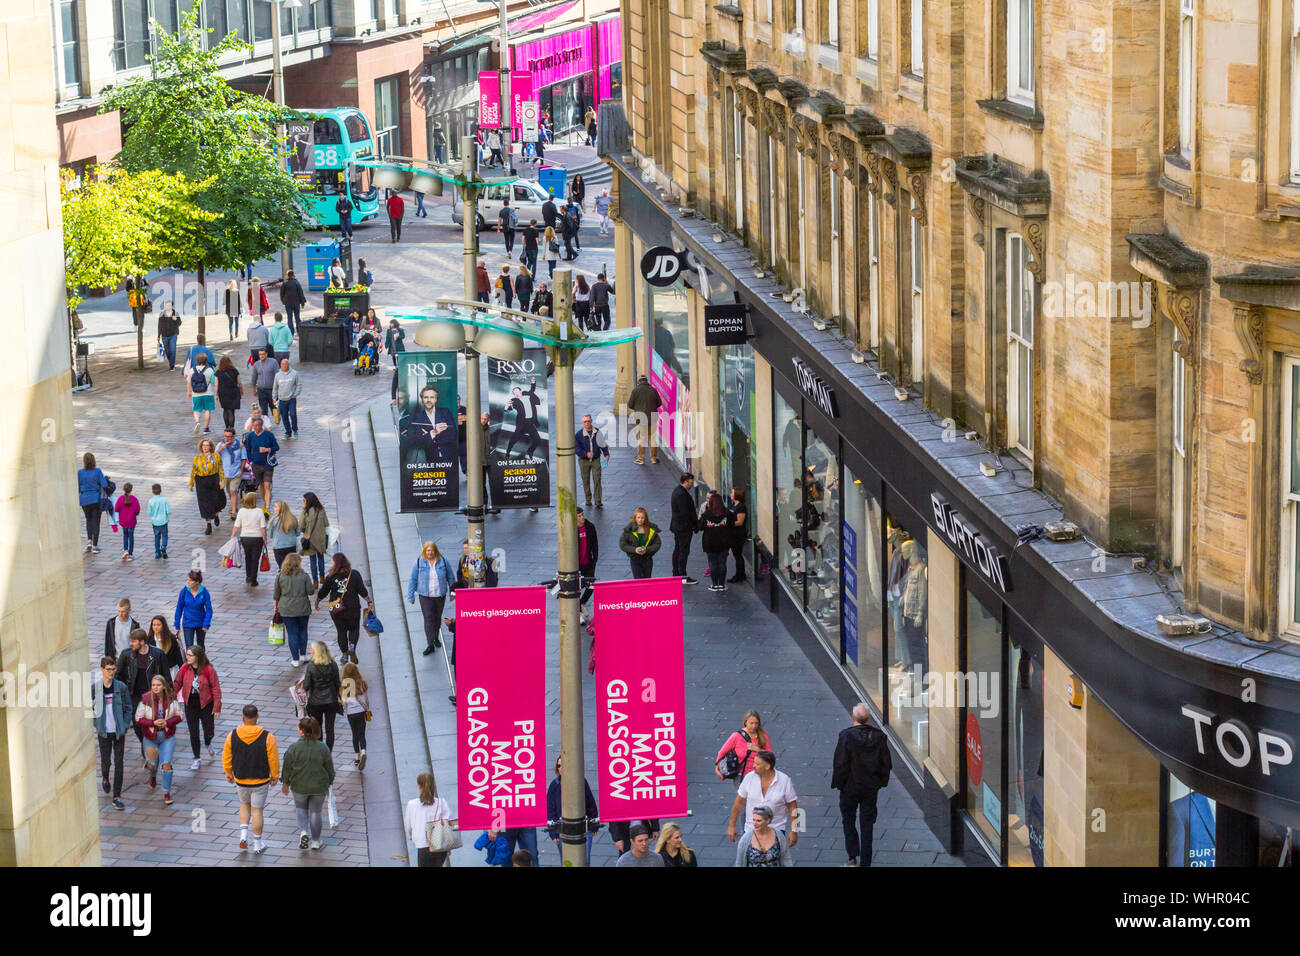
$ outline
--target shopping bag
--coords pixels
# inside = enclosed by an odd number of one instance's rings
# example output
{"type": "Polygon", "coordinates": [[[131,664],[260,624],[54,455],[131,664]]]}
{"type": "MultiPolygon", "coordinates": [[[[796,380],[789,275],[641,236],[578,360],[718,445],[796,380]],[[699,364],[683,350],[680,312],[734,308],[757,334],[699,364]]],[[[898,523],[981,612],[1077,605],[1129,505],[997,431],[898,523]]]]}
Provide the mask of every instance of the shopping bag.
{"type": "Polygon", "coordinates": [[[327,794],[327,821],[330,828],[337,828],[339,821],[335,797],[331,786],[327,794]]]}
{"type": "Polygon", "coordinates": [[[284,645],[286,640],[286,629],[284,623],[270,623],[268,631],[268,643],[274,645],[284,645]]]}
{"type": "Polygon", "coordinates": [[[158,345],[157,353],[157,357],[161,360],[165,360],[166,354],[164,345],[160,342],[158,345]]]}
{"type": "Polygon", "coordinates": [[[327,554],[331,555],[336,554],[339,546],[340,533],[338,529],[331,524],[327,528],[327,554]]]}
{"type": "Polygon", "coordinates": [[[269,558],[266,552],[263,551],[259,567],[260,571],[264,573],[271,571],[271,566],[269,558]]]}
{"type": "Polygon", "coordinates": [[[382,623],[373,610],[366,615],[364,626],[366,631],[372,636],[376,636],[384,632],[384,628],[382,623]]]}
{"type": "Polygon", "coordinates": [[[273,406],[272,411],[272,418],[274,424],[280,424],[280,412],[277,406],[273,406]]]}
{"type": "Polygon", "coordinates": [[[222,559],[222,566],[226,568],[237,568],[242,566],[242,550],[237,539],[232,537],[220,548],[218,553],[222,559]]]}
{"type": "Polygon", "coordinates": [[[303,679],[299,678],[289,689],[289,692],[294,712],[295,717],[300,719],[306,715],[307,703],[307,696],[303,686],[303,679]]]}

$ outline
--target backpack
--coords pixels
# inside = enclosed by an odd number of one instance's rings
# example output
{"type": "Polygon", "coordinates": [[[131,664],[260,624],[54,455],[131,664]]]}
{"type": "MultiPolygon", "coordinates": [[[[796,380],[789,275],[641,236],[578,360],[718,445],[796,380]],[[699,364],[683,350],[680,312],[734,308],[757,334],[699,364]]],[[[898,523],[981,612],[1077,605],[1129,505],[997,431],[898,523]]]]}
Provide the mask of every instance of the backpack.
{"type": "Polygon", "coordinates": [[[196,368],[190,378],[190,383],[191,389],[194,394],[201,394],[207,392],[208,388],[208,382],[204,370],[196,368]]]}
{"type": "Polygon", "coordinates": [[[548,250],[549,252],[558,254],[560,250],[560,244],[558,240],[552,239],[548,245],[548,250]]]}
{"type": "Polygon", "coordinates": [[[509,207],[504,207],[501,212],[501,219],[503,228],[514,229],[517,223],[517,216],[513,208],[509,207]]]}

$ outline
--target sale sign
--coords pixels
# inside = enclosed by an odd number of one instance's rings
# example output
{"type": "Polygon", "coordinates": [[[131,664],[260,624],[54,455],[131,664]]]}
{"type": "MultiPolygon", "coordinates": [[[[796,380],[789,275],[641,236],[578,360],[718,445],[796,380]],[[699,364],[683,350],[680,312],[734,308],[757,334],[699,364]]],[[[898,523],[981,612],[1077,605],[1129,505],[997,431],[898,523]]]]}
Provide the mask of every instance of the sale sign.
{"type": "Polygon", "coordinates": [[[543,826],[547,822],[545,798],[545,622],[546,588],[526,587],[461,589],[456,592],[457,730],[458,814],[461,830],[543,826]]]}
{"type": "Polygon", "coordinates": [[[500,75],[495,71],[484,71],[479,73],[479,125],[484,128],[497,128],[501,127],[500,114],[500,75]]]}
{"type": "Polygon", "coordinates": [[[595,583],[594,589],[596,640],[598,803],[602,821],[621,821],[675,817],[687,813],[687,798],[682,583],[679,577],[595,583]]]}

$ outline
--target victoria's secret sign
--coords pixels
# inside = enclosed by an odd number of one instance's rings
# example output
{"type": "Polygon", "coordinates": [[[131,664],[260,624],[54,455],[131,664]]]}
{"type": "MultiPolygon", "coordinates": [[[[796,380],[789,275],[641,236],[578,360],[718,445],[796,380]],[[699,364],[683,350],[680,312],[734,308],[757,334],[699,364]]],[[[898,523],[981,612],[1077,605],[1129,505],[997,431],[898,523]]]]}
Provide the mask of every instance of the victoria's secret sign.
{"type": "Polygon", "coordinates": [[[582,46],[579,44],[574,46],[558,50],[546,56],[526,61],[528,71],[533,73],[551,70],[583,57],[584,51],[582,46]]]}

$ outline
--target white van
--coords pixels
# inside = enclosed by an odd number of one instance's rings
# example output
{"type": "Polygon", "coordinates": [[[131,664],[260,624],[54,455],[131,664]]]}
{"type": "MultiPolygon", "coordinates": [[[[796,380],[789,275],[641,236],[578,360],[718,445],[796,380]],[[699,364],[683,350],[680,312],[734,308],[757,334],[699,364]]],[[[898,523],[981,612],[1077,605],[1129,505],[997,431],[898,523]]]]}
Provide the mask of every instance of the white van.
{"type": "MultiPolygon", "coordinates": [[[[536,219],[540,228],[544,223],[541,206],[549,197],[547,192],[536,180],[518,180],[513,183],[488,187],[481,191],[478,202],[478,229],[496,228],[504,199],[509,198],[511,207],[516,213],[518,230],[526,227],[531,219],[536,219]]],[[[463,224],[464,206],[458,203],[452,214],[453,223],[463,224]]],[[[557,202],[557,212],[562,203],[557,202]]]]}

